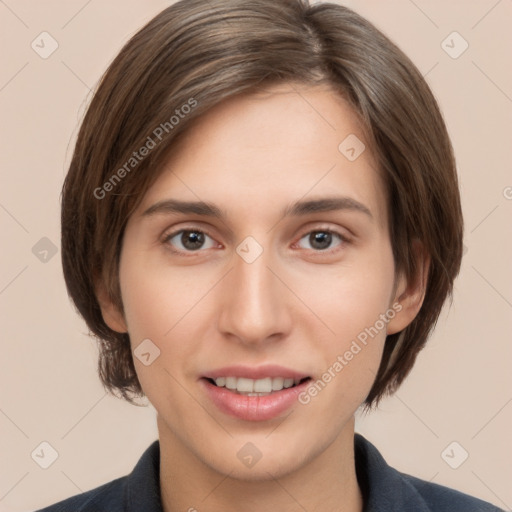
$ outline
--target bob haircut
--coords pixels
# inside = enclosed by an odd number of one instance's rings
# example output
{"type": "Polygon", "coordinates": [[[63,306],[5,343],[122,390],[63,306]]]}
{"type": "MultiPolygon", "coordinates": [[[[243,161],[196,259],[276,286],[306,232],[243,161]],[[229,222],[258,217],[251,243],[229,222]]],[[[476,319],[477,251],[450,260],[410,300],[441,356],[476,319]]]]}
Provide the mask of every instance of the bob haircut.
{"type": "Polygon", "coordinates": [[[134,398],[144,396],[134,368],[128,333],[113,332],[104,322],[96,292],[100,282],[113,303],[123,312],[119,280],[119,260],[126,221],[161,172],[166,159],[182,135],[193,126],[193,121],[222,101],[242,93],[256,92],[262,87],[281,82],[311,85],[326,84],[348,101],[361,120],[369,147],[375,156],[385,185],[395,270],[411,279],[418,275],[413,241],[420,240],[430,260],[424,302],[416,318],[401,332],[387,336],[379,370],[365,402],[367,409],[377,404],[384,395],[393,393],[407,376],[436,323],[446,298],[452,296],[453,282],[459,271],[462,257],[463,224],[455,162],[452,146],[437,102],[420,72],[403,52],[368,21],[348,8],[332,3],[309,4],[308,0],[181,0],[162,11],[128,41],[102,77],[82,123],[62,193],[62,263],[68,293],[99,344],[99,374],[105,389],[135,404],[134,398]]]}

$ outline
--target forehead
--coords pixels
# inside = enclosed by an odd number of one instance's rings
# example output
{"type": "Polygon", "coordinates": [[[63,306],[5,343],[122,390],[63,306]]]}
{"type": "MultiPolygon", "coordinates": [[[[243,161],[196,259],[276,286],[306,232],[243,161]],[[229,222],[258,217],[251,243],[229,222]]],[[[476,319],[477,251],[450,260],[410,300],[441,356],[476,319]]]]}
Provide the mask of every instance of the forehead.
{"type": "Polygon", "coordinates": [[[347,102],[327,85],[313,87],[295,84],[278,84],[254,93],[241,95],[226,100],[198,118],[172,151],[160,176],[146,194],[138,210],[140,213],[156,202],[172,197],[192,201],[203,201],[218,204],[223,211],[237,210],[235,214],[245,212],[270,217],[284,206],[303,198],[339,195],[347,196],[368,206],[379,223],[384,227],[387,223],[384,188],[374,157],[368,147],[359,118],[347,102]]]}

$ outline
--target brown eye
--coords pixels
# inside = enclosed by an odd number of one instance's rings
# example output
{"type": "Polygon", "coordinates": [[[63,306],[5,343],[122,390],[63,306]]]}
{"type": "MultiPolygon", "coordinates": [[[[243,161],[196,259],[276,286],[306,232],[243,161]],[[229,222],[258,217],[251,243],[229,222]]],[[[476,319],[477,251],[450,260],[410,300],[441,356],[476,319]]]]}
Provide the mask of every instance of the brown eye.
{"type": "Polygon", "coordinates": [[[201,249],[207,249],[215,246],[214,241],[205,233],[199,230],[193,229],[183,229],[167,235],[164,239],[164,243],[171,245],[176,252],[190,252],[197,251],[201,249]]]}
{"type": "Polygon", "coordinates": [[[300,239],[299,243],[300,245],[300,241],[305,240],[309,243],[310,247],[306,247],[306,249],[311,249],[317,251],[324,251],[328,250],[332,248],[332,244],[336,239],[340,240],[337,246],[342,245],[342,243],[346,241],[344,237],[340,234],[330,230],[325,229],[319,230],[312,231],[308,233],[300,239]]]}

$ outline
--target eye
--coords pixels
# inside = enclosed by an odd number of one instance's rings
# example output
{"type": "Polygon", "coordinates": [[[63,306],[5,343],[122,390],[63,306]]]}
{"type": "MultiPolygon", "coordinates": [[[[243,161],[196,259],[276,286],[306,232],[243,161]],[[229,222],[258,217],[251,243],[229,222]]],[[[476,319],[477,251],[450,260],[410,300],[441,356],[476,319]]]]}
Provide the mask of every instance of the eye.
{"type": "MultiPolygon", "coordinates": [[[[204,249],[209,249],[220,246],[215,240],[202,230],[195,228],[184,228],[164,235],[162,243],[168,245],[171,251],[177,253],[189,253],[200,252],[204,249]]],[[[337,247],[341,246],[350,241],[344,235],[328,228],[324,228],[311,231],[302,236],[296,244],[300,247],[318,252],[335,252],[337,247]],[[305,247],[300,244],[305,240],[309,247],[305,247]],[[333,248],[333,242],[337,240],[338,242],[333,248]]]]}
{"type": "Polygon", "coordinates": [[[330,229],[320,229],[309,232],[299,240],[298,245],[303,240],[310,244],[310,247],[306,247],[306,249],[311,249],[317,252],[326,251],[328,252],[332,245],[333,240],[338,239],[339,241],[336,247],[338,247],[344,243],[349,241],[343,235],[337,232],[330,229]]]}
{"type": "Polygon", "coordinates": [[[169,244],[174,252],[191,252],[198,251],[201,249],[208,249],[216,246],[216,244],[211,237],[201,230],[191,228],[193,229],[184,229],[165,235],[163,241],[164,244],[169,244]]]}

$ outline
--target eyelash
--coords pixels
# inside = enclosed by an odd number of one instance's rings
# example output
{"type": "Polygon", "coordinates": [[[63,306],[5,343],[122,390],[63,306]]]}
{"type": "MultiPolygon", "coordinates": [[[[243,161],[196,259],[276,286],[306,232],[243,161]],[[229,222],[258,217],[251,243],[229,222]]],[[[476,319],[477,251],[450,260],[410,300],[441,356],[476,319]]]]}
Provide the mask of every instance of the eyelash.
{"type": "MultiPolygon", "coordinates": [[[[207,236],[213,240],[213,237],[209,235],[206,231],[191,226],[182,228],[173,232],[164,234],[162,243],[168,246],[169,250],[174,253],[180,255],[184,255],[187,257],[192,257],[200,253],[206,250],[201,248],[195,251],[176,249],[168,242],[177,235],[186,232],[200,233],[207,236]]],[[[315,229],[304,232],[294,245],[301,241],[304,237],[313,233],[326,233],[337,236],[341,243],[334,249],[317,250],[313,249],[305,249],[320,254],[333,254],[338,252],[342,248],[340,247],[350,243],[350,239],[345,235],[337,231],[330,228],[324,228],[320,227],[315,229]]]]}

